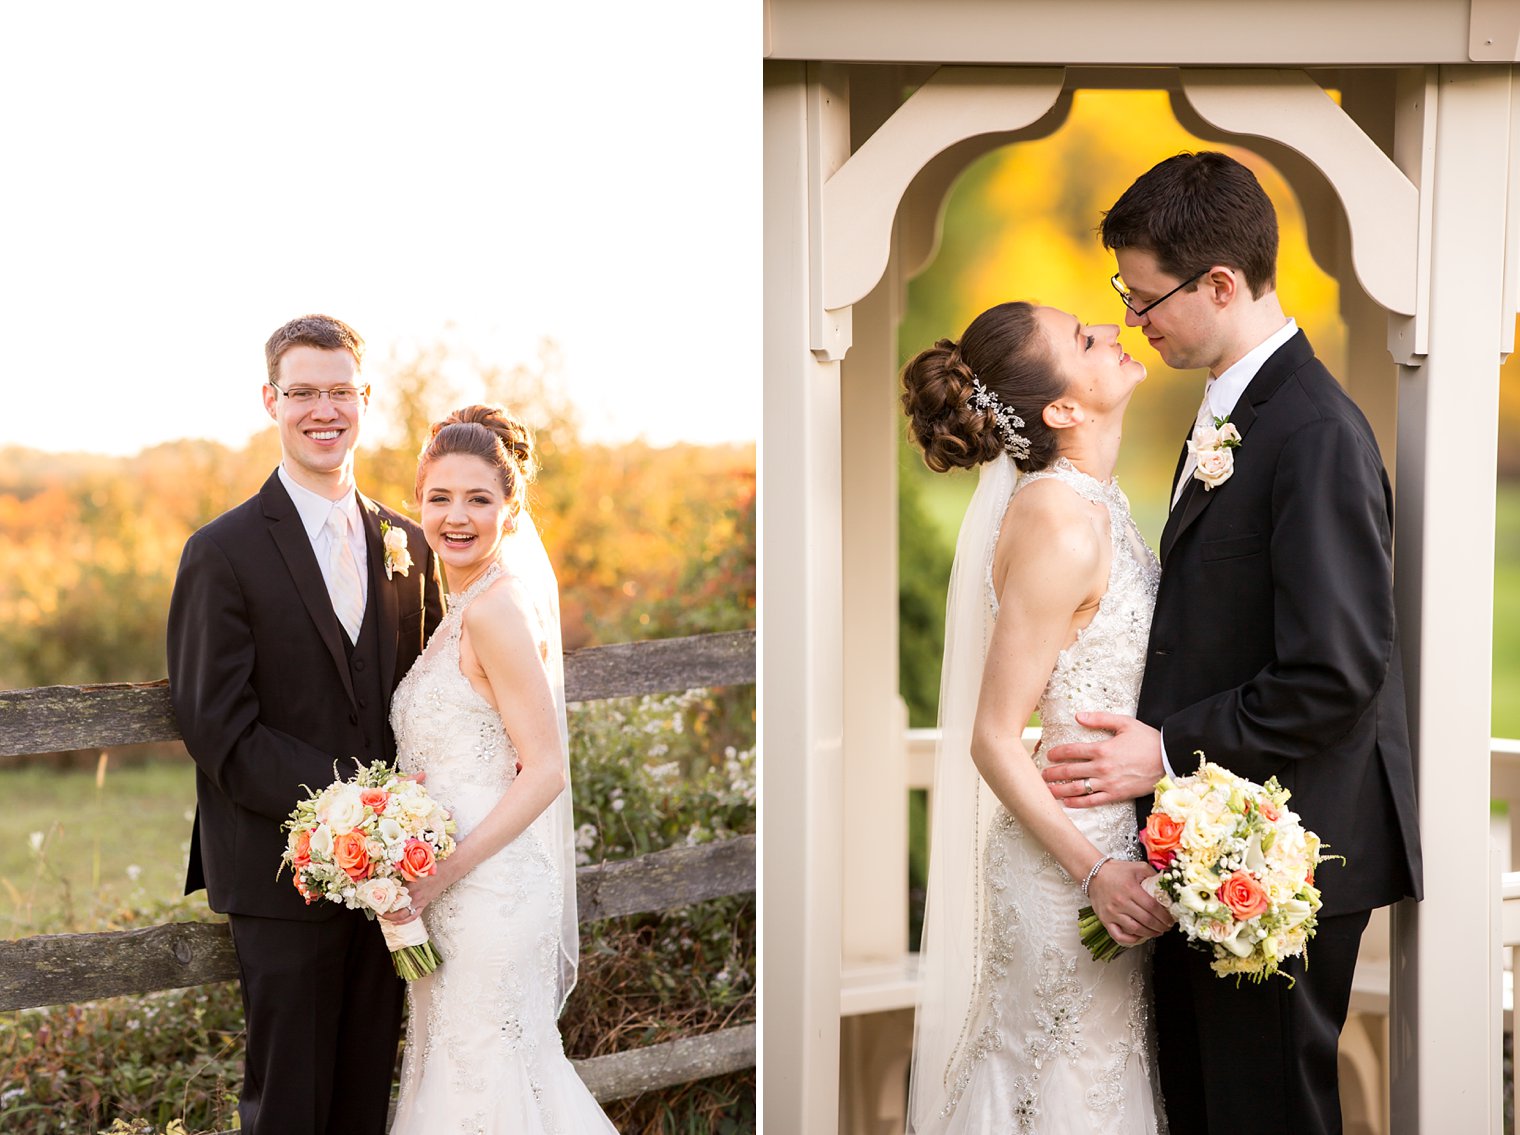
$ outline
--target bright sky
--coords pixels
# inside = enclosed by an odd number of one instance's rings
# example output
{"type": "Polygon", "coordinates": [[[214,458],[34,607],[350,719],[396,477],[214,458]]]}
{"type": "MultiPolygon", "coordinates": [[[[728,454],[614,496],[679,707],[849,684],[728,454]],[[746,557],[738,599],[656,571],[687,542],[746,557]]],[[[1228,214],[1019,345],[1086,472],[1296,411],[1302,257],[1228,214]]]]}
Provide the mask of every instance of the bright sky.
{"type": "Polygon", "coordinates": [[[534,360],[542,336],[559,343],[565,383],[593,440],[754,440],[760,388],[760,178],[759,17],[752,5],[679,0],[627,3],[394,2],[100,3],[9,4],[0,9],[0,332],[0,444],[124,453],[171,438],[202,435],[238,445],[267,422],[259,403],[263,340],[288,317],[319,310],[349,321],[366,339],[377,364],[394,345],[445,336],[502,367],[534,360]]]}

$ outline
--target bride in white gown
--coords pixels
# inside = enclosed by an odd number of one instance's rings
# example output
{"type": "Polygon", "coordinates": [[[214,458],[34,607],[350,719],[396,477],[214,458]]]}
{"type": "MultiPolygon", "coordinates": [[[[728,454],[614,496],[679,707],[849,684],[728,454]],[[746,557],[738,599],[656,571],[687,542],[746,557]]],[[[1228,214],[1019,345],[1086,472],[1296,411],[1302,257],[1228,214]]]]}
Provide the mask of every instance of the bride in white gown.
{"type": "Polygon", "coordinates": [[[429,793],[449,808],[458,824],[456,849],[433,876],[408,884],[412,902],[443,961],[437,971],[408,985],[408,1022],[398,1105],[391,1135],[564,1135],[615,1131],[564,1055],[556,1021],[575,980],[579,945],[557,585],[551,566],[521,500],[533,464],[531,439],[523,426],[500,408],[471,406],[437,425],[419,460],[417,492],[427,541],[444,567],[449,586],[448,613],[394,695],[391,718],[402,772],[425,773],[429,793]]]}
{"type": "Polygon", "coordinates": [[[959,343],[943,339],[904,368],[904,405],[930,468],[980,468],[980,481],[961,527],[948,601],[930,861],[908,1129],[917,1133],[1033,1132],[1048,1135],[1151,1135],[1164,1129],[1149,1016],[1148,948],[1131,949],[1109,963],[1095,963],[1079,941],[1077,911],[1091,904],[1118,942],[1138,945],[1166,929],[1171,918],[1139,885],[1153,871],[1136,856],[1136,817],[1131,801],[1069,811],[1053,798],[1039,774],[1044,760],[1024,749],[1020,733],[1038,709],[1045,745],[1097,736],[1074,722],[1078,710],[1132,713],[1138,695],[1159,568],[1130,521],[1127,501],[1113,479],[1125,408],[1145,369],[1120,349],[1115,326],[1089,326],[1062,311],[1020,303],[998,305],[975,319],[959,343]]]}

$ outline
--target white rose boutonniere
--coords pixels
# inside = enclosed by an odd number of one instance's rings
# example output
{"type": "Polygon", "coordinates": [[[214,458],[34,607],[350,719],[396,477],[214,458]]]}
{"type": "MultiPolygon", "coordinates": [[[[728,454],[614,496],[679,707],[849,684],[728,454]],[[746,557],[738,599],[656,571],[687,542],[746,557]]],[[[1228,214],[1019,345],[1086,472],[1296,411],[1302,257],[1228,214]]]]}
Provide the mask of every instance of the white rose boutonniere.
{"type": "Polygon", "coordinates": [[[405,577],[413,563],[409,550],[406,532],[383,520],[380,527],[384,556],[384,563],[387,579],[391,579],[396,571],[405,577]]]}
{"type": "Polygon", "coordinates": [[[1213,425],[1196,426],[1188,448],[1197,461],[1193,477],[1204,483],[1206,490],[1211,490],[1227,481],[1233,474],[1234,457],[1232,451],[1241,446],[1241,436],[1237,428],[1229,422],[1227,416],[1213,419],[1213,425]]]}

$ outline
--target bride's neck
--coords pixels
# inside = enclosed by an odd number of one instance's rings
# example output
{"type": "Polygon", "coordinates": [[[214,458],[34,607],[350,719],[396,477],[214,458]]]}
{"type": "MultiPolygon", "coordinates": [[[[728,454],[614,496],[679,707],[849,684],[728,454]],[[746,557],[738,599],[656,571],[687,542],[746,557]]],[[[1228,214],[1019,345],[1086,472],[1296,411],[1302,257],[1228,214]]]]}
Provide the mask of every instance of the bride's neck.
{"type": "Polygon", "coordinates": [[[494,557],[461,572],[452,571],[446,563],[444,572],[449,594],[455,596],[461,595],[482,578],[496,562],[494,557]]]}
{"type": "Polygon", "coordinates": [[[1122,422],[1111,425],[1089,421],[1062,433],[1061,455],[1080,471],[1102,482],[1107,482],[1113,477],[1122,438],[1122,422]]]}

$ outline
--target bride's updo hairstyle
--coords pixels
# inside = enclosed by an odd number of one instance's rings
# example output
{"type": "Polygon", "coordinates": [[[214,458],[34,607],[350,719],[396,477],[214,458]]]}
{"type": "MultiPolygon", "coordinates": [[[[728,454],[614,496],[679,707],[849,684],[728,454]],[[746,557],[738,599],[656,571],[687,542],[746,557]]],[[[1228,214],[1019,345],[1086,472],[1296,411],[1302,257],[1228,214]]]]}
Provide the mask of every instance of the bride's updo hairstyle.
{"type": "Polygon", "coordinates": [[[471,405],[455,411],[443,420],[432,425],[430,437],[419,457],[415,488],[416,500],[421,501],[426,469],[438,458],[453,455],[465,455],[479,458],[497,470],[511,514],[515,519],[523,504],[527,484],[537,472],[537,457],[531,432],[527,426],[503,407],[487,405],[471,405]]]}
{"type": "Polygon", "coordinates": [[[1066,382],[1052,364],[1048,343],[1030,303],[1012,302],[992,307],[974,319],[959,341],[942,339],[913,358],[903,370],[903,403],[914,439],[923,452],[926,464],[936,472],[973,467],[991,461],[1008,449],[1018,468],[1027,472],[1045,469],[1059,457],[1058,434],[1043,422],[1043,409],[1066,393],[1066,382]],[[1028,448],[1009,444],[1008,423],[999,424],[998,408],[1023,420],[1015,432],[1028,448]],[[972,380],[976,379],[997,402],[979,405],[972,380]]]}

